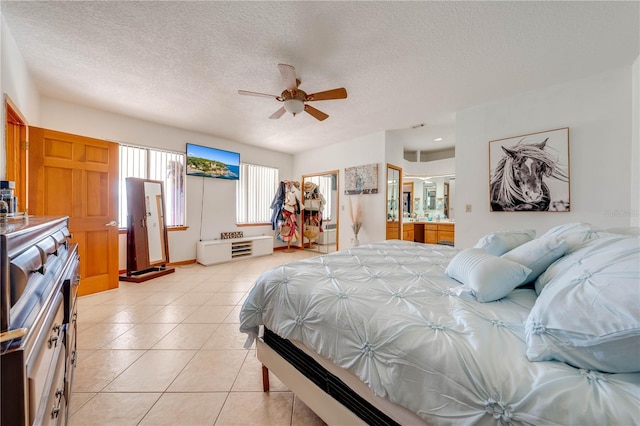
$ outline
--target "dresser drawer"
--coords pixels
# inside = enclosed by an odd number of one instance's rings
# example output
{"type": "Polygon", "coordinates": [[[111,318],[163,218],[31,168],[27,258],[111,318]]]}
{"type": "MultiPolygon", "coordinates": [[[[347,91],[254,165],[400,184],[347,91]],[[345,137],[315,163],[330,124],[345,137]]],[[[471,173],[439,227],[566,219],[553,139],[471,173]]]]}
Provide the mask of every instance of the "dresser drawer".
{"type": "Polygon", "coordinates": [[[61,369],[64,376],[64,358],[65,350],[63,342],[64,334],[63,320],[64,316],[63,297],[60,291],[55,297],[46,316],[46,320],[38,335],[35,343],[27,358],[27,374],[29,401],[29,419],[33,425],[37,413],[45,408],[40,406],[48,397],[49,388],[51,387],[56,375],[60,373],[57,369],[61,369]],[[62,361],[61,368],[58,364],[62,361]]]}
{"type": "MultiPolygon", "coordinates": [[[[52,375],[46,384],[46,390],[42,395],[37,407],[35,418],[32,424],[35,425],[49,426],[65,424],[65,409],[66,405],[65,396],[65,384],[64,369],[65,359],[62,355],[57,357],[54,367],[52,371],[52,375]]],[[[64,348],[60,347],[58,351],[62,354],[64,348]]]]}

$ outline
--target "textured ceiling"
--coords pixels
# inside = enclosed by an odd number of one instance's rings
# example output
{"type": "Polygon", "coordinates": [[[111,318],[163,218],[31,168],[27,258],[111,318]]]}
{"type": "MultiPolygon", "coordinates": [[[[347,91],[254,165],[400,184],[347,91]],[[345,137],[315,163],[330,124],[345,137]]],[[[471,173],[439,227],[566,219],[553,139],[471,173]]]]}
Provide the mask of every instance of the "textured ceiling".
{"type": "Polygon", "coordinates": [[[15,40],[42,95],[288,153],[293,153],[385,130],[401,130],[406,150],[442,150],[453,145],[455,111],[542,87],[596,74],[602,71],[631,65],[639,54],[640,2],[176,2],[0,1],[0,12],[15,40]],[[276,64],[293,64],[307,94],[345,86],[348,99],[316,102],[312,105],[331,116],[321,123],[306,113],[270,121],[268,117],[282,105],[272,99],[237,95],[238,89],[279,95],[284,88],[276,64]],[[438,136],[445,138],[441,143],[432,142],[438,136]]]}

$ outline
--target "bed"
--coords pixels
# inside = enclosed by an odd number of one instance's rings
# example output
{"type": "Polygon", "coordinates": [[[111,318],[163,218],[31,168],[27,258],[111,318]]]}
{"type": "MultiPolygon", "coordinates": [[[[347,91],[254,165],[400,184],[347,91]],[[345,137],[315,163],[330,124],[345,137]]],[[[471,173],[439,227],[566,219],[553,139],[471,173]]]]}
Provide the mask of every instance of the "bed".
{"type": "Polygon", "coordinates": [[[465,249],[395,240],[383,241],[287,264],[262,273],[250,292],[240,312],[240,330],[248,335],[247,348],[255,341],[267,390],[268,368],[328,424],[567,424],[640,424],[640,238],[600,230],[588,224],[574,223],[554,227],[538,238],[532,229],[486,234],[474,248],[465,249]]]}

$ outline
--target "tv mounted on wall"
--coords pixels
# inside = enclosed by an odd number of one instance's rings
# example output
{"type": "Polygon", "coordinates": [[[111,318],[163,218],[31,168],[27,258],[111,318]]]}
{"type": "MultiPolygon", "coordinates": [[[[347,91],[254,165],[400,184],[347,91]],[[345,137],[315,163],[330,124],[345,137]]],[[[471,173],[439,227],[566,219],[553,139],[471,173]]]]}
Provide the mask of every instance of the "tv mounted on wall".
{"type": "Polygon", "coordinates": [[[226,179],[229,180],[239,180],[240,158],[240,154],[234,152],[187,143],[186,148],[186,161],[187,165],[186,170],[187,175],[226,179]]]}

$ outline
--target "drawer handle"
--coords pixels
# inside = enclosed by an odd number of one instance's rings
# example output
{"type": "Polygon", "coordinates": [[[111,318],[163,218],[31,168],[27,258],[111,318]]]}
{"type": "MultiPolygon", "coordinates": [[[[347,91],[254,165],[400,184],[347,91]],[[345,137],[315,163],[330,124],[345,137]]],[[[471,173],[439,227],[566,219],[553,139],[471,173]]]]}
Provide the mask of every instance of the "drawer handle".
{"type": "Polygon", "coordinates": [[[37,269],[32,272],[37,272],[41,274],[41,275],[45,275],[46,271],[46,266],[44,265],[42,265],[37,269]]]}
{"type": "Polygon", "coordinates": [[[75,350],[72,351],[71,363],[73,367],[76,367],[77,365],[77,351],[75,350]]]}
{"type": "Polygon", "coordinates": [[[58,338],[57,336],[51,336],[48,341],[49,347],[50,349],[53,346],[57,346],[57,342],[58,338]]]}
{"type": "Polygon", "coordinates": [[[62,326],[59,324],[55,324],[52,328],[52,333],[56,334],[51,336],[50,337],[48,341],[49,345],[49,348],[57,346],[58,337],[60,333],[62,326]]]}
{"type": "Polygon", "coordinates": [[[51,418],[57,418],[60,412],[60,408],[62,397],[64,394],[64,390],[60,389],[57,389],[55,394],[57,399],[56,404],[57,405],[53,407],[51,411],[51,418]]]}

